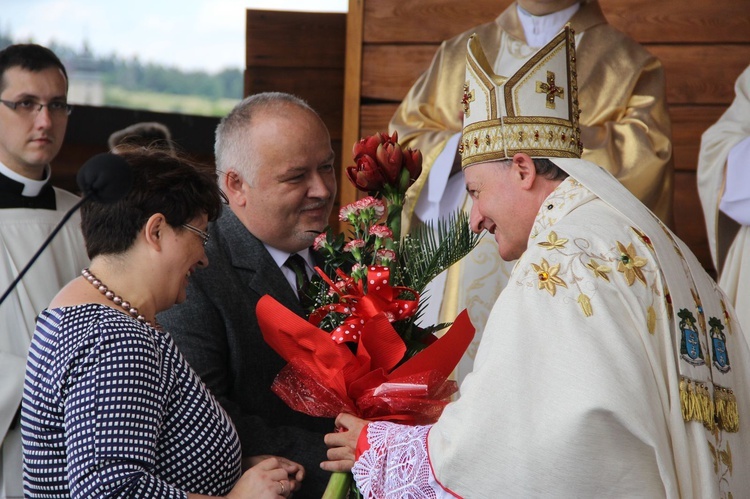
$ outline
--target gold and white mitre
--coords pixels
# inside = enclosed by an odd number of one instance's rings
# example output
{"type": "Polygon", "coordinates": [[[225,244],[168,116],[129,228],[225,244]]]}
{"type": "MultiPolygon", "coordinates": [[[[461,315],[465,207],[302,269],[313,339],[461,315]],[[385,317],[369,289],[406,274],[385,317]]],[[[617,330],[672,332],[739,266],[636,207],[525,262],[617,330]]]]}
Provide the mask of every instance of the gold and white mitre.
{"type": "Polygon", "coordinates": [[[463,134],[459,150],[462,156],[462,168],[478,163],[511,158],[518,152],[524,152],[533,157],[581,158],[582,148],[580,137],[578,99],[575,64],[575,43],[573,30],[567,25],[556,37],[534,55],[513,75],[508,78],[494,74],[478,39],[473,34],[468,43],[467,66],[463,100],[464,120],[463,134]]]}

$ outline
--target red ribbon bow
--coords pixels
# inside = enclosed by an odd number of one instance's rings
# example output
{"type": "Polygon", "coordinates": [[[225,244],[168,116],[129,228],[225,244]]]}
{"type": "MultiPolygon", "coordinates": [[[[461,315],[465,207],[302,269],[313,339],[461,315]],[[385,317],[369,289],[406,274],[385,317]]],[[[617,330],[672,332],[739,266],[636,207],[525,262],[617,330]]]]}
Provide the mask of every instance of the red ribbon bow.
{"type": "Polygon", "coordinates": [[[256,309],[258,320],[264,339],[288,363],[274,380],[272,390],[284,400],[289,407],[315,417],[334,417],[343,410],[367,419],[384,419],[413,424],[427,424],[435,421],[457,387],[455,382],[447,379],[473,338],[474,330],[465,310],[459,315],[451,328],[425,349],[401,363],[407,347],[383,315],[378,315],[366,323],[361,341],[354,352],[346,345],[331,342],[329,333],[317,328],[267,295],[259,300],[256,309]]]}
{"type": "Polygon", "coordinates": [[[390,285],[390,268],[383,266],[369,266],[367,280],[367,292],[363,281],[358,282],[338,269],[337,274],[341,280],[337,283],[332,282],[324,272],[316,267],[316,271],[329,285],[332,291],[340,295],[339,303],[326,305],[317,309],[310,314],[309,322],[317,327],[326,315],[332,312],[342,313],[349,316],[331,334],[331,339],[337,343],[350,342],[359,343],[365,323],[379,314],[383,314],[390,322],[408,318],[416,313],[419,298],[419,294],[414,290],[407,287],[390,285]],[[398,298],[403,292],[408,292],[414,295],[416,299],[408,300],[398,298]]]}

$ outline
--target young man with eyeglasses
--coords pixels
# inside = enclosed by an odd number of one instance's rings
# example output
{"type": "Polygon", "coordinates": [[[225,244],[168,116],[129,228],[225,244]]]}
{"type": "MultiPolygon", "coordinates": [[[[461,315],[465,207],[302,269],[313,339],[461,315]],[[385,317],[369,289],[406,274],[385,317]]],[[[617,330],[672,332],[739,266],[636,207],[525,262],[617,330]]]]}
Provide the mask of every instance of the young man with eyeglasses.
{"type": "MultiPolygon", "coordinates": [[[[68,80],[66,70],[56,55],[47,48],[33,44],[10,45],[0,52],[0,293],[5,290],[78,198],[72,194],[53,187],[50,182],[50,164],[61,148],[71,108],[67,103],[68,80]]],[[[0,499],[23,498],[21,439],[18,411],[22,395],[27,353],[37,314],[44,309],[61,287],[76,276],[88,263],[80,228],[80,219],[76,213],[66,224],[12,293],[0,306],[0,470],[0,499]]]]}

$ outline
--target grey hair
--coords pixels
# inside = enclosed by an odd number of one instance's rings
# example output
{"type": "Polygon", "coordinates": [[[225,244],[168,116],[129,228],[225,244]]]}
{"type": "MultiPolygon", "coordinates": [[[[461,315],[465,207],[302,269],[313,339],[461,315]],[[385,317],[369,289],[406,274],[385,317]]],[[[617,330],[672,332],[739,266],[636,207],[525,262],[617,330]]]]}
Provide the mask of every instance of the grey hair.
{"type": "Polygon", "coordinates": [[[548,158],[533,158],[535,166],[536,174],[548,180],[554,181],[563,180],[569,176],[569,174],[563,170],[548,158]]]}
{"type": "MultiPolygon", "coordinates": [[[[563,180],[569,176],[569,174],[563,170],[548,158],[531,158],[535,166],[535,171],[537,175],[548,180],[554,181],[559,180],[563,180]]],[[[498,161],[498,165],[504,167],[510,166],[513,160],[509,158],[506,158],[498,161]]]]}
{"type": "Polygon", "coordinates": [[[220,122],[216,129],[214,150],[217,172],[226,174],[231,170],[237,171],[251,186],[254,182],[258,155],[254,144],[250,143],[248,148],[246,141],[251,141],[247,132],[251,124],[257,116],[269,111],[282,112],[281,108],[292,105],[311,112],[319,117],[318,113],[304,100],[291,94],[280,92],[265,92],[248,96],[236,105],[220,122]]]}

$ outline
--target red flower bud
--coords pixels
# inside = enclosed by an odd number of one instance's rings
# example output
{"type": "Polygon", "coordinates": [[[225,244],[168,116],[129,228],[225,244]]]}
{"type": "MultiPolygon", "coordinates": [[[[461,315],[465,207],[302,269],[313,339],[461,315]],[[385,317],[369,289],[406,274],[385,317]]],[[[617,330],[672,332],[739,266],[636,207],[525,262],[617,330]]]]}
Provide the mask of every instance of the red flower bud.
{"type": "Polygon", "coordinates": [[[374,158],[378,147],[383,141],[383,139],[380,133],[376,133],[375,135],[363,138],[354,144],[353,153],[354,160],[356,161],[363,155],[368,155],[374,158]]]}
{"type": "Polygon", "coordinates": [[[419,177],[422,171],[422,155],[420,150],[412,150],[407,148],[403,151],[404,165],[409,172],[410,176],[410,186],[419,177]]]}
{"type": "Polygon", "coordinates": [[[403,156],[401,148],[397,143],[395,144],[388,142],[378,145],[376,156],[377,162],[388,183],[393,184],[396,182],[402,169],[402,162],[403,156]]]}
{"type": "Polygon", "coordinates": [[[376,191],[381,191],[386,183],[399,189],[404,189],[413,183],[420,174],[422,169],[422,156],[419,150],[402,149],[398,142],[398,135],[396,131],[392,135],[382,132],[361,139],[353,145],[353,153],[356,166],[351,166],[346,169],[347,175],[352,183],[360,190],[371,192],[376,191]],[[408,173],[408,183],[406,176],[405,169],[408,173]]]}
{"type": "Polygon", "coordinates": [[[380,190],[387,181],[382,174],[375,160],[371,157],[367,155],[363,155],[357,161],[357,165],[347,167],[346,172],[349,179],[357,188],[363,191],[373,191],[380,190]]]}

